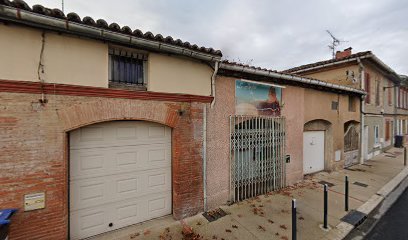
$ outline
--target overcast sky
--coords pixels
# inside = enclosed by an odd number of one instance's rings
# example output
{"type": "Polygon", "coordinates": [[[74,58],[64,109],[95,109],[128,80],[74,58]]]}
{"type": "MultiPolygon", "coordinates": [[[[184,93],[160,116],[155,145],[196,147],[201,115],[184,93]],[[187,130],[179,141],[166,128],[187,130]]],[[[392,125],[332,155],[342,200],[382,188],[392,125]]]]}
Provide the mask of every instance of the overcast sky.
{"type": "MultiPolygon", "coordinates": [[[[108,23],[115,22],[122,26],[127,25],[133,29],[158,33],[202,46],[221,49],[225,58],[262,67],[279,70],[331,58],[331,51],[327,46],[332,40],[326,32],[328,28],[337,38],[348,41],[338,46],[338,51],[351,46],[354,52],[371,50],[384,62],[400,74],[408,74],[408,1],[404,0],[352,0],[284,0],[222,0],[115,0],[65,0],[65,13],[74,12],[78,13],[81,17],[90,16],[95,19],[104,18],[108,23]]],[[[61,8],[61,0],[26,0],[29,5],[39,4],[51,8],[61,8]]]]}

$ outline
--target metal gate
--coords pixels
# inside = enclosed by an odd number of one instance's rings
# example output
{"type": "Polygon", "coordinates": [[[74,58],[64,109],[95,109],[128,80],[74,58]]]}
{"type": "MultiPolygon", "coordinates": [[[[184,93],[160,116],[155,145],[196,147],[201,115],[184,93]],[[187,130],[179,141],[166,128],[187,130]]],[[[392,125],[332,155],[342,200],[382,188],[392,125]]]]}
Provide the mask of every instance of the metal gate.
{"type": "Polygon", "coordinates": [[[277,190],[285,186],[285,179],[286,175],[285,164],[285,119],[280,117],[230,116],[230,140],[231,186],[230,192],[232,201],[235,202],[239,201],[272,191],[277,190]]]}
{"type": "Polygon", "coordinates": [[[352,123],[353,124],[350,124],[345,132],[344,137],[344,149],[345,167],[348,167],[359,163],[359,136],[359,132],[356,125],[352,123]]]}

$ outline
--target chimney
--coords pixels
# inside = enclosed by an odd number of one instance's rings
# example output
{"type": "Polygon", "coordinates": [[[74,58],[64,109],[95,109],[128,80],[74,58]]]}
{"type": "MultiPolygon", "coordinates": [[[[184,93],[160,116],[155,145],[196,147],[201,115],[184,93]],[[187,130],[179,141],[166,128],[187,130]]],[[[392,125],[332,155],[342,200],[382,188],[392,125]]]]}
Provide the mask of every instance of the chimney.
{"type": "Polygon", "coordinates": [[[342,51],[337,51],[336,54],[335,59],[339,59],[347,57],[351,55],[352,53],[352,48],[350,47],[346,49],[345,49],[342,51]]]}

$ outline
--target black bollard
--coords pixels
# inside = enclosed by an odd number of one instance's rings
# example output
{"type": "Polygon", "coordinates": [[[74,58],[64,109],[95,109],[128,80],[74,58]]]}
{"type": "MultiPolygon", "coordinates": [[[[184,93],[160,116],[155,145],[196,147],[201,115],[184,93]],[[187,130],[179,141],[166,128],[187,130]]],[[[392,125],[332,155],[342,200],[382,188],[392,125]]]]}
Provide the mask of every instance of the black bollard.
{"type": "Polygon", "coordinates": [[[328,228],[327,223],[328,211],[327,207],[328,209],[328,185],[326,184],[324,184],[324,222],[323,226],[325,230],[326,229],[328,228]]]}
{"type": "Polygon", "coordinates": [[[292,240],[296,240],[297,234],[296,236],[297,232],[297,227],[296,222],[297,224],[296,214],[297,216],[296,209],[296,199],[292,199],[292,240]]]}
{"type": "Polygon", "coordinates": [[[405,146],[404,148],[404,166],[408,165],[407,164],[407,150],[405,146]]]}
{"type": "Polygon", "coordinates": [[[349,209],[349,183],[348,176],[345,176],[345,211],[348,211],[349,209]]]}

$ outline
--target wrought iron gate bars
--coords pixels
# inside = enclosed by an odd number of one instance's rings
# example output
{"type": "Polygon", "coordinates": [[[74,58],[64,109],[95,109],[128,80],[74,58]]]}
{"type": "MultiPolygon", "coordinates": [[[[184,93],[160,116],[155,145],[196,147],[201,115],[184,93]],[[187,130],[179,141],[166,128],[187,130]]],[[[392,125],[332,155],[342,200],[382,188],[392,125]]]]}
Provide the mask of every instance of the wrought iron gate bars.
{"type": "Polygon", "coordinates": [[[230,116],[230,195],[231,201],[236,202],[262,194],[280,189],[285,186],[286,175],[285,160],[285,119],[281,117],[249,116],[239,115],[230,116]]]}

